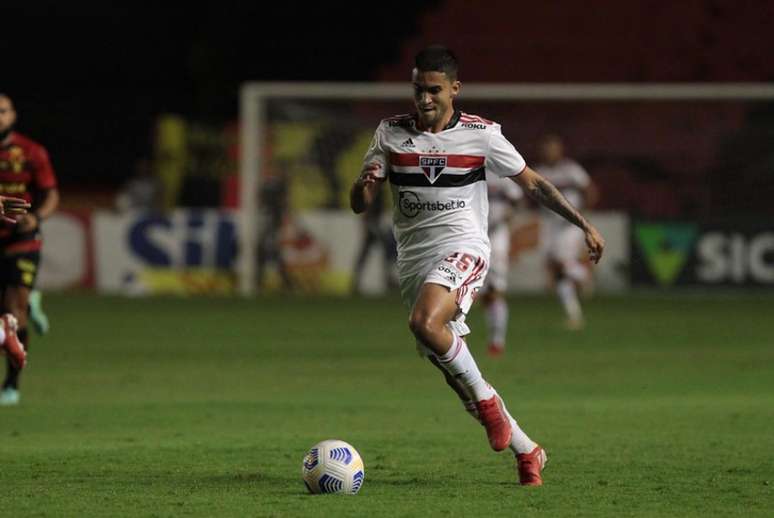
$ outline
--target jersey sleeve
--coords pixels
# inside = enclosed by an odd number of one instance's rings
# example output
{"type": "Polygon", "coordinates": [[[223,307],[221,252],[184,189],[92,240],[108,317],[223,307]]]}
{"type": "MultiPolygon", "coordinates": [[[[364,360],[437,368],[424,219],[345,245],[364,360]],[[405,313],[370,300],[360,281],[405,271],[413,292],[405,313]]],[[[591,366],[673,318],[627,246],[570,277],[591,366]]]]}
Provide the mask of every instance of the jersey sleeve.
{"type": "Polygon", "coordinates": [[[485,163],[486,168],[497,176],[502,177],[509,177],[518,175],[525,169],[526,163],[524,159],[511,143],[503,136],[499,125],[495,125],[490,135],[489,147],[485,163]]]}
{"type": "Polygon", "coordinates": [[[41,146],[35,146],[32,157],[34,166],[34,180],[35,187],[41,190],[45,190],[52,189],[57,187],[57,180],[46,149],[41,146]]]}
{"type": "Polygon", "coordinates": [[[384,131],[385,124],[382,122],[377,128],[364,158],[364,167],[374,163],[378,163],[380,167],[373,173],[380,178],[386,178],[388,167],[388,153],[384,145],[385,138],[384,131]]]}

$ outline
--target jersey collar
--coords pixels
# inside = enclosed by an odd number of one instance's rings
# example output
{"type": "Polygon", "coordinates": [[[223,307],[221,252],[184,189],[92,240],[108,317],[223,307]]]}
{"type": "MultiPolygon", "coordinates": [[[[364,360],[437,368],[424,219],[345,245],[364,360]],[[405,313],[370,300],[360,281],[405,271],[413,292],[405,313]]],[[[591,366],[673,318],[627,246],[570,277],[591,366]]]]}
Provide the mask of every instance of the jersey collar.
{"type": "Polygon", "coordinates": [[[456,126],[458,123],[460,119],[461,115],[461,111],[455,109],[453,114],[448,124],[444,127],[442,131],[444,131],[452,128],[456,126]]]}
{"type": "MultiPolygon", "coordinates": [[[[461,111],[456,109],[455,109],[452,116],[450,120],[447,124],[441,131],[443,131],[454,128],[459,122],[461,115],[461,111]]],[[[418,124],[419,120],[418,116],[415,112],[414,117],[414,127],[417,131],[421,131],[418,124]]]]}

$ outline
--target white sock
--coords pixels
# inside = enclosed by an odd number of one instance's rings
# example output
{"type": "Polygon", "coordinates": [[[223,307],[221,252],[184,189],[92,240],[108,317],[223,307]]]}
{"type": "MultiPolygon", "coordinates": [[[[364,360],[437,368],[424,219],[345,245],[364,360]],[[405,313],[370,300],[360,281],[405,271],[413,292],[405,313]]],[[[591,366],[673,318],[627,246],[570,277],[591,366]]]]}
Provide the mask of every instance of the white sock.
{"type": "MultiPolygon", "coordinates": [[[[538,445],[528,437],[508,411],[504,401],[500,398],[503,404],[502,406],[505,414],[511,425],[512,431],[512,438],[509,447],[515,454],[530,453],[538,445]]],[[[476,405],[474,401],[470,399],[461,399],[466,412],[480,423],[480,419],[476,405]]],[[[498,394],[492,389],[494,394],[498,394]]]]}
{"type": "Polygon", "coordinates": [[[438,357],[439,362],[444,369],[464,386],[476,402],[489,399],[493,396],[495,392],[484,379],[464,340],[456,335],[453,335],[454,339],[450,348],[444,355],[438,357]]]}
{"type": "MultiPolygon", "coordinates": [[[[529,453],[535,449],[538,445],[528,437],[508,411],[503,401],[503,407],[505,414],[511,425],[512,431],[512,436],[509,447],[515,454],[529,453]]],[[[479,415],[474,401],[463,401],[464,408],[473,418],[480,422],[479,415]]]]}
{"type": "Polygon", "coordinates": [[[506,300],[502,298],[495,298],[492,303],[486,306],[485,314],[488,328],[489,338],[489,344],[493,343],[505,346],[506,336],[508,321],[508,306],[506,300]]]}
{"type": "Polygon", "coordinates": [[[504,401],[500,398],[503,403],[503,410],[512,427],[512,436],[509,447],[515,454],[530,453],[538,444],[531,440],[519,426],[515,420],[508,411],[504,401]]]}
{"type": "Polygon", "coordinates": [[[582,310],[578,298],[574,282],[569,279],[565,278],[557,283],[557,293],[568,318],[572,320],[582,320],[582,310]]]}

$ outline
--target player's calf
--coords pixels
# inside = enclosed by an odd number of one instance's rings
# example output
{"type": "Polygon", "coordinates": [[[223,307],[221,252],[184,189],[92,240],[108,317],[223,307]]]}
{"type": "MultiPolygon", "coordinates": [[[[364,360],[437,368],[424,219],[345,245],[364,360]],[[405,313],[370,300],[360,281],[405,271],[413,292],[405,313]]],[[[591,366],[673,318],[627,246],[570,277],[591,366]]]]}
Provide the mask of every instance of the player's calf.
{"type": "Polygon", "coordinates": [[[461,385],[475,403],[476,414],[481,424],[485,427],[490,446],[496,451],[501,451],[508,447],[512,436],[512,429],[501,401],[494,390],[484,379],[464,340],[460,337],[455,336],[451,347],[444,355],[438,356],[438,364],[448,372],[449,376],[461,385]]]}
{"type": "Polygon", "coordinates": [[[509,446],[512,436],[512,427],[505,414],[502,402],[496,394],[489,399],[476,402],[476,407],[480,421],[486,430],[490,446],[495,451],[500,451],[505,450],[509,446]]]}

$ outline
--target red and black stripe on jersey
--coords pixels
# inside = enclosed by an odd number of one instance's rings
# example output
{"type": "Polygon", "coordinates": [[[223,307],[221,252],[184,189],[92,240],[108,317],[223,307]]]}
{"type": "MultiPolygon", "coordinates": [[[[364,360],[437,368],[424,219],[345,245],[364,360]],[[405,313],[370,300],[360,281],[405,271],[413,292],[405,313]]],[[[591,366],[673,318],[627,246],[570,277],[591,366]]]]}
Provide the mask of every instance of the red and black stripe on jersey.
{"type": "Polygon", "coordinates": [[[442,174],[436,181],[431,183],[429,179],[422,173],[398,173],[391,170],[389,173],[389,179],[390,183],[400,186],[429,187],[459,187],[469,185],[479,181],[485,181],[485,169],[482,167],[461,175],[442,174]]]}
{"type": "Polygon", "coordinates": [[[390,183],[400,186],[427,187],[459,187],[469,185],[479,181],[485,181],[484,157],[471,155],[456,155],[452,154],[440,155],[433,154],[423,155],[415,153],[390,153],[390,168],[388,176],[390,183]],[[466,172],[453,171],[441,172],[433,183],[423,171],[421,165],[421,158],[441,158],[445,160],[444,169],[470,169],[466,172]],[[412,172],[399,172],[394,170],[393,166],[404,168],[414,168],[412,172]]]}

